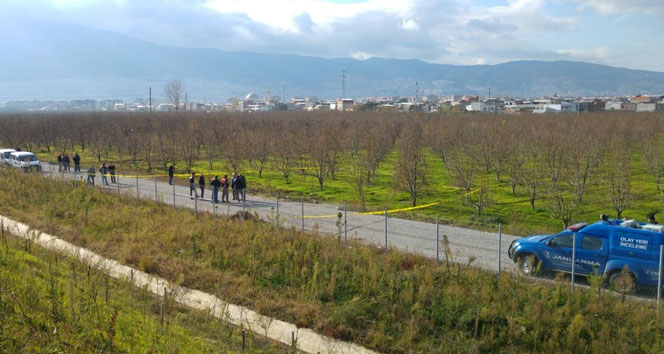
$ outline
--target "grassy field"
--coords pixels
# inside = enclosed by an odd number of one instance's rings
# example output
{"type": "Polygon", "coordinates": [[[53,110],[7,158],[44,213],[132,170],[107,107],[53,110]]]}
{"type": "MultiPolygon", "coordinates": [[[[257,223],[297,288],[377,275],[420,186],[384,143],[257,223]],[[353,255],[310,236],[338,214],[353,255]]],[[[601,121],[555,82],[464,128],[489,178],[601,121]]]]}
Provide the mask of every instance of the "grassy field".
{"type": "MultiPolygon", "coordinates": [[[[203,313],[192,311],[169,302],[163,307],[164,301],[145,290],[136,288],[130,283],[113,279],[72,259],[30,244],[6,234],[0,252],[0,352],[9,353],[225,353],[242,351],[242,337],[240,329],[226,324],[203,313]],[[163,311],[163,324],[160,318],[163,311]]],[[[252,333],[247,333],[246,352],[263,353],[282,353],[284,349],[257,339],[252,333]]]]}
{"type": "MultiPolygon", "coordinates": [[[[439,215],[442,223],[485,230],[497,230],[498,223],[502,223],[504,232],[516,235],[556,232],[563,228],[561,221],[553,215],[551,196],[547,195],[548,185],[545,181],[541,187],[535,209],[531,210],[526,192],[520,185],[513,196],[505,173],[498,182],[495,173],[485,174],[490,184],[489,193],[491,203],[481,217],[477,216],[475,210],[465,202],[464,192],[453,186],[452,178],[439,157],[430,151],[427,155],[428,171],[428,184],[418,201],[419,205],[441,202],[428,208],[396,213],[396,217],[433,221],[439,215]]],[[[410,206],[410,196],[397,188],[399,181],[395,180],[394,173],[397,154],[395,149],[385,157],[370,184],[366,189],[364,207],[358,204],[358,195],[348,181],[349,157],[342,159],[335,179],[329,178],[324,182],[324,189],[320,190],[317,179],[307,170],[294,169],[288,184],[273,162],[267,162],[260,178],[255,165],[245,161],[240,171],[246,175],[250,192],[273,197],[277,192],[283,197],[304,198],[311,201],[323,201],[340,204],[346,201],[352,209],[381,210],[385,208],[396,209],[410,206]]],[[[633,154],[632,161],[631,191],[632,197],[624,216],[644,220],[647,213],[661,211],[662,207],[654,178],[648,174],[639,152],[633,154]]],[[[609,188],[600,176],[590,179],[584,202],[577,208],[572,222],[593,222],[602,213],[615,216],[609,197],[609,188]]],[[[193,171],[206,174],[209,181],[213,175],[231,174],[230,164],[223,160],[215,160],[211,169],[208,160],[200,158],[192,167],[193,171]]],[[[148,174],[166,174],[165,170],[147,170],[146,165],[140,162],[136,165],[127,162],[118,164],[119,171],[137,171],[148,174]]],[[[81,155],[86,167],[91,163],[98,164],[90,153],[84,151],[81,155]]],[[[54,160],[52,154],[41,152],[40,158],[54,160]]],[[[178,162],[178,173],[184,174],[184,162],[178,162]]],[[[122,160],[117,154],[110,154],[109,161],[122,160]]]]}
{"type": "Polygon", "coordinates": [[[163,277],[182,285],[212,293],[231,302],[246,305],[258,311],[340,339],[349,340],[387,353],[476,352],[566,352],[584,353],[607,352],[659,352],[664,350],[664,342],[661,335],[664,325],[657,317],[653,303],[623,301],[613,293],[596,288],[570,292],[568,283],[561,280],[551,285],[507,274],[500,277],[453,261],[454,250],[445,248],[446,260],[438,267],[427,259],[391,251],[387,254],[359,244],[344,248],[334,239],[290,229],[278,229],[269,224],[203,216],[196,218],[190,211],[106,194],[80,185],[58,182],[9,170],[0,170],[0,183],[13,188],[0,190],[0,213],[93,250],[103,255],[163,277]]]}

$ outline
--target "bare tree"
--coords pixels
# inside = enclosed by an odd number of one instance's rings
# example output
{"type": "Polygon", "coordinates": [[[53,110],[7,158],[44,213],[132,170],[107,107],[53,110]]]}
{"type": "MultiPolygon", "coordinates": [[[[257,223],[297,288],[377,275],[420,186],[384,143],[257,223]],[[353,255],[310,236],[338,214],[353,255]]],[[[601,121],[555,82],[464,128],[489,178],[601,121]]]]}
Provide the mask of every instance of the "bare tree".
{"type": "Polygon", "coordinates": [[[491,205],[493,201],[490,197],[489,193],[490,187],[487,176],[483,175],[484,176],[479,177],[479,183],[475,191],[468,194],[466,194],[469,205],[473,207],[477,213],[477,217],[481,217],[484,210],[491,205]]]}
{"type": "Polygon", "coordinates": [[[542,158],[539,148],[532,146],[530,153],[523,165],[522,171],[520,174],[521,180],[527,192],[531,210],[535,210],[535,202],[540,192],[539,188],[543,182],[543,174],[545,170],[545,165],[542,158]]]}
{"type": "Polygon", "coordinates": [[[169,102],[173,105],[176,112],[179,111],[179,105],[181,101],[181,98],[185,95],[185,91],[184,86],[181,80],[177,79],[174,79],[167,82],[165,86],[165,95],[169,102]]]}
{"type": "Polygon", "coordinates": [[[554,186],[553,185],[550,193],[551,201],[551,209],[553,216],[558,218],[563,223],[563,228],[567,228],[578,208],[579,204],[578,199],[575,193],[576,191],[575,186],[569,182],[561,181],[554,186]]]}
{"type": "Polygon", "coordinates": [[[456,186],[464,191],[465,199],[467,201],[473,185],[473,181],[477,172],[478,166],[469,153],[467,149],[455,149],[455,150],[447,154],[447,166],[453,178],[454,184],[456,186]]]}
{"type": "Polygon", "coordinates": [[[620,218],[623,211],[627,209],[632,196],[631,191],[631,165],[629,157],[629,151],[616,157],[616,161],[609,164],[607,176],[610,188],[610,200],[616,212],[618,218],[620,218]]]}
{"type": "Polygon", "coordinates": [[[645,137],[643,141],[643,157],[645,161],[648,172],[655,180],[657,190],[659,194],[660,204],[663,203],[662,183],[664,179],[664,150],[662,137],[656,133],[645,137]]]}
{"type": "Polygon", "coordinates": [[[348,172],[348,183],[354,188],[358,195],[359,203],[362,210],[365,208],[365,189],[369,181],[368,173],[367,171],[369,162],[368,153],[365,151],[358,150],[355,156],[352,160],[348,172]]]}
{"type": "Polygon", "coordinates": [[[397,150],[398,154],[395,175],[397,179],[396,183],[401,189],[405,189],[410,194],[413,206],[417,206],[417,199],[422,189],[426,185],[427,179],[426,180],[428,168],[424,149],[423,130],[422,122],[414,118],[406,123],[402,130],[401,138],[397,141],[397,150]]]}

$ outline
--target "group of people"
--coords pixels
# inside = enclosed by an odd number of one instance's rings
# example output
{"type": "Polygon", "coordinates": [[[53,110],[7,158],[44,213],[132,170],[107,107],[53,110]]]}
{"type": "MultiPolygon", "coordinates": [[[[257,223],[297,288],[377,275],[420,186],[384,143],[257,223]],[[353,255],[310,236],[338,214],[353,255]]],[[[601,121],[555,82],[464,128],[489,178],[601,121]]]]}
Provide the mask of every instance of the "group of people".
{"type": "MultiPolygon", "coordinates": [[[[70,172],[70,166],[71,160],[68,154],[67,153],[63,153],[57,156],[58,163],[58,172],[70,172]]],[[[74,171],[76,172],[80,172],[80,156],[76,152],[73,158],[74,166],[74,171]]]]}
{"type": "MultiPolygon", "coordinates": [[[[647,223],[657,225],[660,224],[656,221],[655,217],[655,213],[651,212],[646,215],[647,223]]],[[[601,221],[606,224],[611,224],[612,222],[609,218],[607,214],[600,214],[600,221],[601,221]]],[[[623,218],[622,220],[627,220],[627,218],[623,218]]]]}
{"type": "MultiPolygon", "coordinates": [[[[118,183],[116,177],[116,168],[114,164],[110,164],[108,167],[104,162],[99,170],[102,178],[102,184],[107,186],[111,184],[108,183],[108,175],[110,174],[111,179],[111,183],[118,183]]],[[[96,172],[94,165],[91,165],[87,172],[88,176],[87,177],[87,183],[94,186],[95,182],[96,172]]]]}
{"type": "MultiPolygon", "coordinates": [[[[222,192],[221,203],[230,203],[229,198],[229,187],[232,191],[232,200],[235,201],[242,202],[246,201],[246,179],[244,175],[236,173],[234,173],[232,179],[229,180],[227,175],[225,175],[220,179],[217,174],[210,182],[212,189],[212,202],[216,204],[219,203],[219,189],[222,192]]],[[[191,199],[198,198],[204,198],[205,194],[205,189],[206,183],[204,175],[202,174],[197,177],[196,173],[192,173],[189,178],[190,196],[191,199]],[[200,195],[198,194],[197,185],[200,190],[200,195]]],[[[169,184],[173,185],[173,173],[174,167],[172,164],[169,168],[169,184]]]]}

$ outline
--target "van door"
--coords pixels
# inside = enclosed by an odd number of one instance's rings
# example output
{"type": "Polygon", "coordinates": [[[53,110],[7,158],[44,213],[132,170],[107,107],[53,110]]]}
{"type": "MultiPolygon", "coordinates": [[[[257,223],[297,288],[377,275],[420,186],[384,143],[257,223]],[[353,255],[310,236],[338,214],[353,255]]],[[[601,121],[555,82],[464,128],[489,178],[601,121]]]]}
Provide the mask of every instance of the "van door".
{"type": "Polygon", "coordinates": [[[577,269],[580,274],[589,274],[595,271],[599,274],[603,273],[608,257],[608,239],[592,235],[580,233],[576,238],[580,238],[576,254],[576,261],[575,272],[577,269]]]}
{"type": "Polygon", "coordinates": [[[548,247],[545,251],[545,256],[551,263],[553,269],[567,272],[571,272],[572,256],[573,234],[563,234],[553,238],[547,242],[548,247]]]}

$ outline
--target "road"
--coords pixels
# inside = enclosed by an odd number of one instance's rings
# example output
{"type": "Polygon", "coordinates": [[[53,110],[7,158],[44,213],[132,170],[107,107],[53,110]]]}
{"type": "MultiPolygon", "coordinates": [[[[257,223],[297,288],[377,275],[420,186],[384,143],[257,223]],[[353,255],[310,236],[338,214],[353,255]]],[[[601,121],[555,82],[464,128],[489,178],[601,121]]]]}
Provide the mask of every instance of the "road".
{"type": "MultiPolygon", "coordinates": [[[[279,200],[278,207],[276,198],[266,198],[248,194],[244,206],[245,210],[265,220],[274,222],[278,211],[280,226],[303,228],[310,231],[315,229],[325,234],[344,237],[343,223],[338,226],[338,217],[318,217],[333,215],[343,212],[343,206],[331,204],[303,203],[291,200],[279,200]]],[[[140,198],[155,200],[155,196],[158,201],[203,212],[231,215],[243,211],[243,204],[238,202],[218,204],[215,211],[211,199],[190,199],[188,186],[178,185],[171,186],[164,179],[125,177],[118,177],[118,183],[103,188],[113,193],[138,194],[140,198]]],[[[443,235],[447,236],[449,246],[455,262],[464,264],[474,257],[473,265],[492,271],[497,271],[499,260],[499,234],[445,225],[439,225],[440,244],[439,251],[440,260],[444,260],[444,250],[442,244],[443,235]]],[[[388,213],[387,224],[387,247],[418,254],[434,259],[436,255],[436,224],[389,217],[388,213]]],[[[354,212],[347,212],[347,236],[349,240],[358,240],[366,244],[385,248],[385,215],[364,215],[354,212]]],[[[503,234],[501,246],[501,269],[510,271],[515,268],[506,253],[511,242],[518,237],[503,234]]],[[[42,164],[42,173],[53,178],[72,179],[76,177],[80,181],[85,175],[58,172],[57,165],[42,164]]],[[[96,186],[101,188],[101,178],[98,173],[96,180],[96,186]]],[[[205,189],[206,198],[211,197],[211,189],[205,189]]]]}

